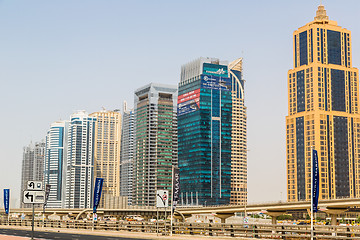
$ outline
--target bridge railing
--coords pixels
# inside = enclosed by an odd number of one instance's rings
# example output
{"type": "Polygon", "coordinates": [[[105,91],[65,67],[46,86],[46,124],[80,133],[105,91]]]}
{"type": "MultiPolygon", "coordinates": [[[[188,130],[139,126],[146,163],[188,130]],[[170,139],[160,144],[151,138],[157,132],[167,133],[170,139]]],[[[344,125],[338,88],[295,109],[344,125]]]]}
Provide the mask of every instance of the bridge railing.
{"type": "MultiPolygon", "coordinates": [[[[290,225],[250,224],[234,224],[204,223],[182,223],[178,222],[173,224],[173,234],[200,235],[211,236],[243,237],[277,239],[286,239],[291,240],[306,239],[310,239],[310,226],[306,225],[290,225]]],[[[158,228],[159,234],[169,234],[170,230],[170,225],[168,221],[166,224],[167,231],[165,232],[165,222],[157,222],[117,221],[97,221],[94,223],[91,221],[63,221],[47,220],[43,221],[39,220],[35,220],[35,227],[39,229],[45,228],[80,229],[91,230],[93,227],[95,230],[116,231],[125,231],[151,233],[156,233],[158,228]]],[[[353,240],[360,239],[360,226],[320,226],[316,225],[314,228],[315,239],[319,240],[332,239],[342,239],[353,240]]],[[[0,225],[18,226],[31,227],[31,220],[17,220],[13,219],[9,221],[2,219],[0,225]]]]}

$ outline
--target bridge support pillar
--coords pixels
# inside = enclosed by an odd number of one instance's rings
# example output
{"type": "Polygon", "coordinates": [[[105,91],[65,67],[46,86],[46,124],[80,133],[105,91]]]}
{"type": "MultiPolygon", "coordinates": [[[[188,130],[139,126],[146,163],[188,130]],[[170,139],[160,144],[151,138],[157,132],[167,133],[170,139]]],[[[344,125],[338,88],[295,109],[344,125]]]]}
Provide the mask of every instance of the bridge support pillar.
{"type": "Polygon", "coordinates": [[[232,213],[217,213],[216,212],[215,217],[217,217],[221,219],[221,223],[225,223],[227,218],[234,216],[234,214],[232,213]]]}
{"type": "Polygon", "coordinates": [[[329,214],[331,218],[331,225],[337,225],[337,216],[339,215],[335,214],[329,214]]]}
{"type": "Polygon", "coordinates": [[[320,210],[324,212],[326,212],[329,216],[330,214],[331,220],[331,225],[337,225],[337,218],[338,214],[345,213],[343,212],[347,211],[347,208],[330,208],[328,207],[324,210],[320,210]]]}
{"type": "Polygon", "coordinates": [[[276,219],[277,217],[286,213],[286,211],[269,211],[269,210],[265,213],[268,215],[272,217],[272,224],[275,224],[273,225],[277,224],[277,219],[276,219]]]}
{"type": "Polygon", "coordinates": [[[277,218],[276,220],[277,217],[276,216],[272,216],[272,217],[271,221],[272,219],[272,224],[275,225],[277,224],[277,218]]]}

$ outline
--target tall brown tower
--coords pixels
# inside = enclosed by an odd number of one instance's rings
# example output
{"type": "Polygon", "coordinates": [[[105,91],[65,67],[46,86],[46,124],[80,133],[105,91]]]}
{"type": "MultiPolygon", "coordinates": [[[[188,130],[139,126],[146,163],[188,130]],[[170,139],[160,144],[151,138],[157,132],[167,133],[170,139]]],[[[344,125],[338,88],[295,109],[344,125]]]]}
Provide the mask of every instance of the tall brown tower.
{"type": "Polygon", "coordinates": [[[329,20],[324,6],[320,5],[313,21],[295,31],[293,35],[294,51],[294,69],[288,71],[288,115],[286,119],[287,153],[287,201],[309,200],[311,188],[310,163],[312,146],[318,151],[320,176],[320,186],[319,199],[330,199],[348,197],[360,197],[360,166],[359,162],[360,156],[360,118],[358,106],[359,102],[358,93],[358,69],[352,67],[351,36],[350,31],[337,25],[337,22],[329,20]]]}

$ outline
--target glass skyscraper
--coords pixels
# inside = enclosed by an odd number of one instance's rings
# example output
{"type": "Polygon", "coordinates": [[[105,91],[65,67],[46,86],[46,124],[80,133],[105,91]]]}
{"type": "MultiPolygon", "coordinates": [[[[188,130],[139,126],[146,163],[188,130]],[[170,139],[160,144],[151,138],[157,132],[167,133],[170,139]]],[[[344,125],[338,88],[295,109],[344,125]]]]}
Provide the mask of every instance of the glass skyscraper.
{"type": "MultiPolygon", "coordinates": [[[[240,141],[232,141],[232,136],[236,134],[233,130],[233,96],[243,99],[243,81],[241,77],[241,59],[231,65],[233,69],[229,69],[228,64],[217,59],[201,58],[182,66],[181,72],[181,80],[179,84],[178,109],[178,161],[180,170],[181,198],[182,204],[211,205],[228,204],[233,201],[237,203],[246,201],[246,117],[245,121],[244,144],[240,146],[240,141]],[[234,176],[240,172],[240,168],[245,167],[242,185],[234,176]],[[231,194],[238,196],[231,201],[231,194]]],[[[238,107],[235,114],[238,118],[246,115],[244,107],[238,107]]]]}
{"type": "Polygon", "coordinates": [[[337,22],[329,20],[324,7],[320,5],[313,21],[295,31],[293,35],[294,53],[294,69],[288,71],[288,115],[286,119],[287,153],[287,201],[309,200],[311,189],[311,146],[318,151],[320,184],[319,199],[329,199],[360,196],[360,160],[359,156],[360,148],[360,129],[359,100],[358,96],[359,86],[358,69],[352,67],[351,36],[350,31],[337,25],[337,22]]]}
{"type": "Polygon", "coordinates": [[[67,148],[68,141],[68,129],[69,121],[58,121],[53,123],[52,123],[46,137],[46,148],[44,170],[44,184],[48,184],[51,186],[49,196],[46,207],[49,208],[64,208],[65,189],[67,148]]]}
{"type": "Polygon", "coordinates": [[[132,204],[137,205],[154,206],[156,202],[156,190],[169,190],[169,196],[171,196],[172,170],[172,166],[177,164],[177,119],[176,115],[177,87],[170,85],[151,83],[135,91],[135,159],[133,167],[133,188],[134,194],[132,198],[132,204]]]}

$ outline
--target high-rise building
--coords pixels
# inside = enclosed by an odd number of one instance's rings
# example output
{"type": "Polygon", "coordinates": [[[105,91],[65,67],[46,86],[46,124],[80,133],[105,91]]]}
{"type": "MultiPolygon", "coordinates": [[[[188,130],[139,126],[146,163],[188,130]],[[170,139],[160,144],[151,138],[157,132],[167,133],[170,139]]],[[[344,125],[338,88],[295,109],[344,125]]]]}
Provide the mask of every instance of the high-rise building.
{"type": "Polygon", "coordinates": [[[50,191],[49,196],[46,207],[49,208],[63,208],[65,205],[65,200],[64,202],[66,190],[65,183],[67,171],[66,170],[67,149],[68,139],[68,129],[69,121],[58,121],[51,124],[46,139],[46,145],[44,169],[44,184],[50,184],[50,191]]]}
{"type": "Polygon", "coordinates": [[[134,152],[134,113],[133,109],[128,109],[126,101],[124,103],[122,125],[121,148],[121,153],[120,176],[120,196],[128,196],[128,205],[132,205],[133,185],[133,174],[134,152]]]}
{"type": "Polygon", "coordinates": [[[295,31],[293,35],[294,51],[294,69],[288,71],[288,115],[286,119],[287,151],[287,195],[288,201],[309,200],[311,191],[311,146],[318,151],[319,169],[319,199],[329,199],[360,196],[359,154],[360,148],[360,129],[359,100],[358,69],[352,67],[351,36],[350,31],[337,25],[337,22],[329,20],[324,7],[320,5],[313,21],[295,31]]]}
{"type": "Polygon", "coordinates": [[[245,81],[242,77],[242,58],[239,58],[229,64],[229,74],[232,85],[231,92],[232,90],[232,121],[231,128],[232,126],[231,141],[231,191],[230,204],[240,204],[242,205],[247,203],[247,119],[245,103],[245,94],[244,89],[245,81]]]}
{"type": "Polygon", "coordinates": [[[95,119],[96,119],[95,129],[94,150],[94,157],[95,177],[103,178],[102,195],[110,195],[106,198],[102,198],[99,207],[107,206],[111,203],[106,203],[105,200],[111,201],[120,195],[120,160],[121,138],[121,113],[117,111],[110,111],[104,110],[102,111],[93,113],[89,115],[95,119]]]}
{"type": "Polygon", "coordinates": [[[21,186],[20,199],[20,204],[21,208],[31,208],[33,204],[23,204],[23,193],[27,188],[27,181],[43,181],[44,164],[45,148],[45,142],[41,142],[31,143],[23,149],[22,172],[21,186]]]}
{"type": "Polygon", "coordinates": [[[79,112],[72,114],[69,122],[68,145],[67,164],[66,169],[67,173],[66,178],[66,189],[65,208],[88,208],[92,207],[94,177],[94,139],[96,118],[90,116],[84,111],[79,111],[79,112]]]}
{"type": "Polygon", "coordinates": [[[242,77],[242,60],[238,59],[230,64],[215,58],[201,58],[182,66],[179,86],[178,107],[178,134],[180,179],[182,204],[218,205],[231,203],[236,204],[245,203],[247,198],[246,122],[246,109],[244,105],[244,81],[242,77]]]}
{"type": "Polygon", "coordinates": [[[177,119],[176,115],[177,95],[177,87],[169,85],[151,83],[135,91],[135,127],[136,131],[135,136],[135,158],[133,172],[133,188],[134,194],[132,200],[134,205],[154,206],[156,202],[156,190],[169,190],[169,196],[171,196],[172,170],[172,166],[177,164],[177,119]]]}

